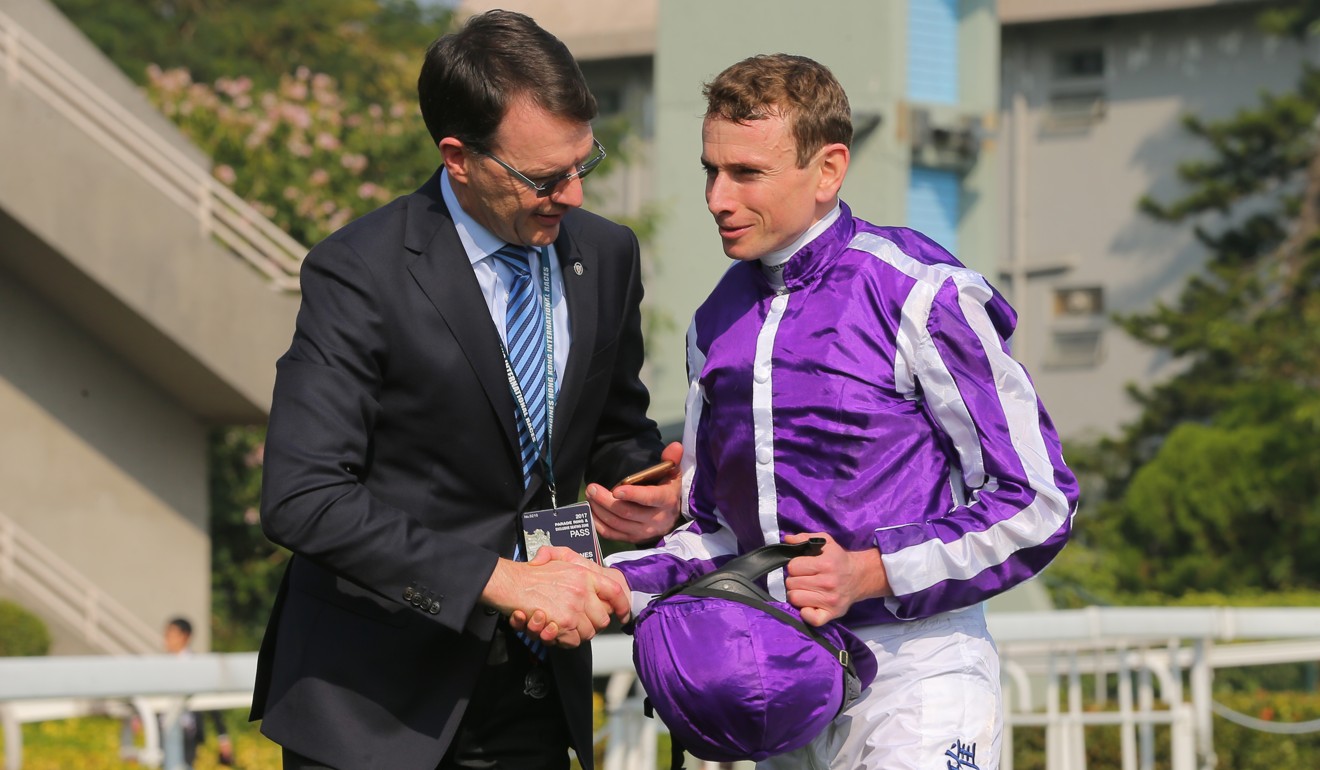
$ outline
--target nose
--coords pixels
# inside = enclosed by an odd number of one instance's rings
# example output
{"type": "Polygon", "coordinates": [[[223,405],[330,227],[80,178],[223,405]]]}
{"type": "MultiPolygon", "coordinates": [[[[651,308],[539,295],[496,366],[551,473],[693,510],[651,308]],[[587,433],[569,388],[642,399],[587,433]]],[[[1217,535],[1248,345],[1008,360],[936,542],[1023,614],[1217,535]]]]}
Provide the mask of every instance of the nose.
{"type": "Polygon", "coordinates": [[[582,178],[574,177],[559,184],[549,196],[552,201],[558,204],[576,208],[582,206],[584,201],[584,192],[582,178]]]}
{"type": "Polygon", "coordinates": [[[712,173],[707,176],[705,196],[709,211],[716,216],[731,211],[732,206],[728,193],[728,182],[724,175],[717,173],[712,173]]]}

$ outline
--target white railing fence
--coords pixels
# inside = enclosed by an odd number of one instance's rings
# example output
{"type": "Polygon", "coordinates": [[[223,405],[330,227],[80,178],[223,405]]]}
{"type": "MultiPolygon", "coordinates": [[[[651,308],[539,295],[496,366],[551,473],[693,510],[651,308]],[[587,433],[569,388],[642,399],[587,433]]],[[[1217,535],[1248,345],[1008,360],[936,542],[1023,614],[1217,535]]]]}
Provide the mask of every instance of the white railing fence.
{"type": "MultiPolygon", "coordinates": [[[[1158,763],[1173,770],[1214,770],[1216,763],[1212,726],[1214,713],[1232,714],[1212,700],[1211,686],[1216,669],[1320,660],[1320,608],[1157,608],[1091,609],[1072,611],[992,614],[988,620],[1001,648],[1005,686],[1004,770],[1013,770],[1013,730],[1032,726],[1046,729],[1046,770],[1085,770],[1088,727],[1120,726],[1122,770],[1153,770],[1158,763]],[[1169,756],[1156,757],[1155,728],[1170,730],[1169,756]],[[1095,689],[1088,700],[1084,686],[1089,681],[1095,689]]],[[[121,714],[135,709],[147,726],[159,714],[177,714],[183,709],[234,708],[249,705],[256,660],[254,653],[218,655],[23,659],[0,659],[0,718],[5,728],[6,770],[21,770],[21,723],[96,713],[121,714]]],[[[635,680],[629,637],[610,635],[593,641],[595,675],[608,678],[604,699],[608,722],[596,738],[605,742],[604,770],[654,770],[660,723],[642,715],[643,696],[635,680]]],[[[1246,725],[1275,732],[1320,731],[1318,723],[1246,725]]],[[[139,761],[148,766],[159,759],[159,736],[145,735],[149,745],[139,761]]]]}
{"type": "Polygon", "coordinates": [[[33,93],[196,219],[201,233],[212,237],[268,277],[274,289],[296,292],[298,272],[307,249],[260,214],[179,149],[168,142],[5,14],[0,11],[0,64],[10,85],[33,93]]]}
{"type": "Polygon", "coordinates": [[[159,630],[148,625],[81,573],[78,569],[45,546],[8,517],[0,512],[0,586],[10,586],[36,600],[43,609],[57,616],[93,648],[111,654],[145,654],[159,650],[159,630]]]}

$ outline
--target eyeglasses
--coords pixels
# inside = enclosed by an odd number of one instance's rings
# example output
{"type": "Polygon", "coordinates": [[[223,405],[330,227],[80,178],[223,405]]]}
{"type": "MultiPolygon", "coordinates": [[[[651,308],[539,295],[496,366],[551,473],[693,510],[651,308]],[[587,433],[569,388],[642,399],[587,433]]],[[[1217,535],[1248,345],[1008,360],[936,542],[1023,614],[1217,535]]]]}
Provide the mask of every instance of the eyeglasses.
{"type": "Polygon", "coordinates": [[[490,152],[476,152],[493,160],[534,191],[537,197],[547,197],[551,195],[565,183],[576,178],[580,179],[585,177],[599,165],[606,157],[606,150],[599,142],[593,138],[595,153],[571,171],[551,177],[545,178],[538,182],[525,175],[490,152]]]}

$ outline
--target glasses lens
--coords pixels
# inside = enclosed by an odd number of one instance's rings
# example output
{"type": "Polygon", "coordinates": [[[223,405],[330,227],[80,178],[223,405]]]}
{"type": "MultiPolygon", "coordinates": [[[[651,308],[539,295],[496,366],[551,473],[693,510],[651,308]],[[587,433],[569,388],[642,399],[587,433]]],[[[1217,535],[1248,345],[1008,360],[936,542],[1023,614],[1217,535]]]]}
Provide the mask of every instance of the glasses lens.
{"type": "Polygon", "coordinates": [[[585,161],[579,168],[577,175],[580,177],[584,177],[596,168],[603,160],[606,156],[604,148],[597,144],[597,153],[585,161]]]}
{"type": "MultiPolygon", "coordinates": [[[[520,174],[517,174],[530,184],[536,192],[537,197],[547,197],[553,194],[567,182],[575,178],[579,179],[583,178],[593,171],[606,157],[606,152],[600,143],[595,141],[595,154],[586,160],[573,171],[554,178],[535,181],[528,179],[520,174]]],[[[505,167],[514,170],[506,165],[505,167]]]]}

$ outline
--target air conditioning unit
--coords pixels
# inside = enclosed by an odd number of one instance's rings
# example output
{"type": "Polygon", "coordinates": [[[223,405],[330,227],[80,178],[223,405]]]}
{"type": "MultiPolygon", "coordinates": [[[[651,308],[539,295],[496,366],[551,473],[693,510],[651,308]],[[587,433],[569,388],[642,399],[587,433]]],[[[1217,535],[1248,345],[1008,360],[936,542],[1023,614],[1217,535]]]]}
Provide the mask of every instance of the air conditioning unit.
{"type": "Polygon", "coordinates": [[[909,134],[911,145],[913,165],[934,168],[966,171],[975,165],[986,134],[981,116],[970,114],[953,107],[934,105],[914,105],[909,107],[909,134]]]}

